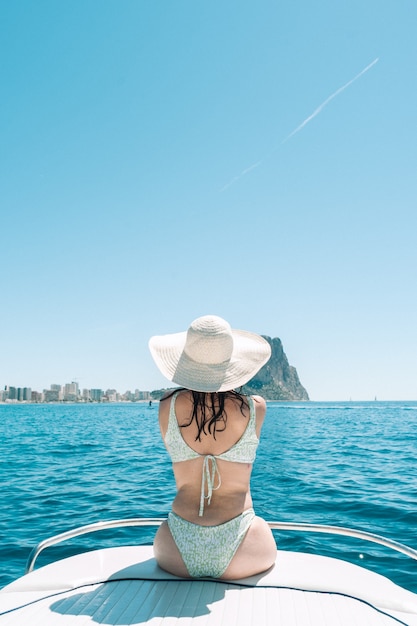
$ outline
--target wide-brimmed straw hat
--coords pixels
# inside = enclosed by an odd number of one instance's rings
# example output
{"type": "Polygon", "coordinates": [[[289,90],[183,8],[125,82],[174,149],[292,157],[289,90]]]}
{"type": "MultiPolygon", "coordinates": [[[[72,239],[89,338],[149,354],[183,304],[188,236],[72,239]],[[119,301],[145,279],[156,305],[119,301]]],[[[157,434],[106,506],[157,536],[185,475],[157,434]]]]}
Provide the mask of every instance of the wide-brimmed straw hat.
{"type": "Polygon", "coordinates": [[[248,382],[270,358],[271,350],[269,343],[262,336],[246,331],[232,329],[229,323],[220,317],[208,314],[193,321],[187,331],[152,337],[149,341],[149,347],[153,358],[159,369],[167,379],[181,386],[194,391],[207,392],[227,391],[238,388],[248,382]]]}

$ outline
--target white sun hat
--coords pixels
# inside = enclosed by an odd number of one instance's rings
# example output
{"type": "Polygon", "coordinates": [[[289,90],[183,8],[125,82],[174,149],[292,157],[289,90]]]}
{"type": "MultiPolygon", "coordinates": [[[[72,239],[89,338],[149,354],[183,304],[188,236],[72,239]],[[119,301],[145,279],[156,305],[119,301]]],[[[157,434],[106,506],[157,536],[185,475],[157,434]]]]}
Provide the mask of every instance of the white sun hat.
{"type": "Polygon", "coordinates": [[[236,389],[249,381],[271,357],[271,346],[262,336],[246,331],[232,329],[229,323],[220,317],[212,315],[205,315],[193,321],[187,331],[151,337],[149,344],[150,351],[158,368],[167,379],[187,389],[203,392],[216,392],[236,389]]]}

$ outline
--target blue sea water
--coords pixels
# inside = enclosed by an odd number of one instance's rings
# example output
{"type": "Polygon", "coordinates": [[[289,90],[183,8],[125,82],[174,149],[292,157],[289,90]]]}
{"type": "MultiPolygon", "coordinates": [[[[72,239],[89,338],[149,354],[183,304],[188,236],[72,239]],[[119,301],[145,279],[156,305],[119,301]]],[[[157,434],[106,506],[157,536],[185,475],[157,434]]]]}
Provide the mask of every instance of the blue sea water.
{"type": "MultiPolygon", "coordinates": [[[[1,446],[0,479],[0,588],[22,574],[30,551],[42,539],[76,527],[97,521],[131,517],[166,517],[175,493],[175,486],[169,459],[161,441],[157,420],[157,404],[150,408],[146,404],[40,405],[0,405],[0,436],[1,446]]],[[[351,527],[379,534],[417,548],[417,403],[270,403],[252,476],[252,493],[256,512],[268,520],[315,523],[351,527]]],[[[417,593],[417,562],[381,546],[356,539],[312,533],[275,532],[279,548],[338,556],[388,576],[395,582],[417,593]]],[[[77,538],[45,551],[38,560],[37,566],[82,550],[126,543],[151,543],[156,528],[136,528],[102,532],[77,538]]]]}

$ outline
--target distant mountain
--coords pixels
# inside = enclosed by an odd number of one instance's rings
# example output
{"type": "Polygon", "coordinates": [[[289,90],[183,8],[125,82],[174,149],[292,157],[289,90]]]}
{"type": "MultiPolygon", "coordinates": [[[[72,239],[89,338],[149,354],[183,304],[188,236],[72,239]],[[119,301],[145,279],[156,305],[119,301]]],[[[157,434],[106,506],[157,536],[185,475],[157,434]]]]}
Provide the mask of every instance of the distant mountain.
{"type": "Polygon", "coordinates": [[[296,369],[289,364],[280,339],[263,336],[271,346],[272,352],[270,360],[243,388],[244,394],[258,394],[263,396],[266,400],[289,401],[309,401],[309,397],[307,392],[300,382],[296,369]]]}

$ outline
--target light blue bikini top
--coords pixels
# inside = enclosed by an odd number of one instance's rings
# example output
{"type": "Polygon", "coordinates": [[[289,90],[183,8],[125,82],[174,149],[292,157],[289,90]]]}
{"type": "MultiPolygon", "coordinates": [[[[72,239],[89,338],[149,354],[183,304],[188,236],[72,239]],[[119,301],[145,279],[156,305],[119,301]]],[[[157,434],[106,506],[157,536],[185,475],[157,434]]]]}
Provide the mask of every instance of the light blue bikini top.
{"type": "Polygon", "coordinates": [[[179,392],[176,392],[171,399],[168,426],[165,438],[165,444],[173,463],[204,457],[199,515],[203,515],[205,499],[210,504],[213,490],[217,490],[221,484],[221,479],[216,460],[219,459],[231,462],[246,463],[253,464],[259,442],[256,432],[256,413],[253,399],[248,397],[250,412],[249,420],[244,432],[238,441],[228,450],[218,455],[201,454],[192,449],[183,438],[175,413],[175,402],[179,392]],[[216,487],[214,484],[216,477],[217,481],[216,487]]]}

